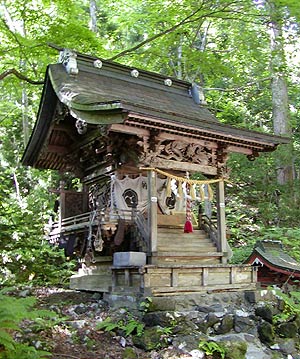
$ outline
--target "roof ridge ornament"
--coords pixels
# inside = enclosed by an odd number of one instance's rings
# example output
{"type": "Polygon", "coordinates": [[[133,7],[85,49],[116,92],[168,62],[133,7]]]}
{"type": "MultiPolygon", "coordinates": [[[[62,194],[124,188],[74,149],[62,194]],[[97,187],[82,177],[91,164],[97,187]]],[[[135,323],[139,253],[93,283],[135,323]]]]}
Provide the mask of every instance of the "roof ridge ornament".
{"type": "Polygon", "coordinates": [[[204,93],[203,88],[196,84],[197,83],[192,83],[191,87],[190,88],[190,94],[192,97],[195,103],[199,105],[207,105],[207,102],[206,102],[204,93]]]}
{"type": "Polygon", "coordinates": [[[77,59],[77,54],[73,51],[69,49],[63,49],[60,53],[58,61],[60,63],[62,63],[66,70],[68,74],[73,75],[77,75],[79,71],[77,66],[77,62],[76,57],[77,59]]]}
{"type": "Polygon", "coordinates": [[[132,77],[137,78],[139,75],[139,71],[136,69],[132,69],[130,73],[132,77]]]}
{"type": "Polygon", "coordinates": [[[164,85],[170,87],[171,87],[173,82],[172,81],[170,78],[168,78],[164,80],[164,85]]]}
{"type": "Polygon", "coordinates": [[[93,63],[94,67],[99,69],[102,68],[103,64],[101,60],[100,59],[96,59],[93,63]]]}

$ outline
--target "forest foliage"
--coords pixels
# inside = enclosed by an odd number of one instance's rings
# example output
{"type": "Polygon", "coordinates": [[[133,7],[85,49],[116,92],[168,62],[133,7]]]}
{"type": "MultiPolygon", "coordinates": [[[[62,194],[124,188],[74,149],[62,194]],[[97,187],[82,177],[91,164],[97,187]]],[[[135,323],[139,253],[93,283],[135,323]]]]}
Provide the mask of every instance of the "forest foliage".
{"type": "Polygon", "coordinates": [[[70,267],[59,250],[48,246],[43,237],[43,226],[47,222],[53,203],[49,188],[58,188],[59,174],[48,171],[40,171],[22,166],[20,161],[36,118],[45,70],[48,64],[57,62],[58,54],[57,47],[70,48],[80,52],[180,78],[197,84],[209,108],[221,122],[257,131],[273,133],[276,96],[286,100],[289,112],[281,118],[291,140],[291,146],[283,146],[275,152],[262,155],[251,163],[243,156],[232,156],[229,163],[231,184],[227,186],[227,216],[235,262],[243,261],[258,239],[280,239],[295,258],[300,260],[300,253],[297,242],[300,238],[299,157],[300,146],[299,131],[299,82],[300,58],[299,25],[300,11],[296,0],[221,0],[215,1],[167,0],[155,1],[121,0],[116,2],[108,0],[54,0],[7,0],[0,3],[0,47],[1,59],[0,66],[1,108],[0,123],[0,249],[0,284],[31,281],[43,283],[48,282],[60,283],[67,277],[70,267]],[[285,183],[278,183],[278,170],[288,164],[292,174],[285,183]],[[287,85],[274,97],[275,79],[287,85]],[[276,27],[278,31],[273,33],[273,40],[277,46],[271,46],[272,30],[276,27]]]}

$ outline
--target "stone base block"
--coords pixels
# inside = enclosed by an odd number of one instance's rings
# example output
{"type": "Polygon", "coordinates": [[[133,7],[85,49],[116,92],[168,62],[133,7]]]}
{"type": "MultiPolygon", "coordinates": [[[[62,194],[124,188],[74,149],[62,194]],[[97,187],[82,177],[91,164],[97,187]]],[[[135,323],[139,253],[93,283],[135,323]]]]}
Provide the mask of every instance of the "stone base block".
{"type": "Polygon", "coordinates": [[[146,253],[142,252],[115,252],[113,256],[113,266],[116,267],[137,266],[142,266],[146,264],[146,253]]]}

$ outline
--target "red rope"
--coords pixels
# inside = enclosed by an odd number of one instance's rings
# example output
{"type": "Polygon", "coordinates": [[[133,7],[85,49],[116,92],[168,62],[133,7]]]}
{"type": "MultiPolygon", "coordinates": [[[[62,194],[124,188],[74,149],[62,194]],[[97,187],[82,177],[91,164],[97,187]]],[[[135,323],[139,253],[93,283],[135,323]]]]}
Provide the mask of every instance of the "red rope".
{"type": "Polygon", "coordinates": [[[191,218],[192,220],[191,211],[191,200],[189,196],[190,192],[190,186],[187,182],[186,187],[186,220],[184,228],[184,233],[189,233],[193,232],[193,228],[191,218]]]}

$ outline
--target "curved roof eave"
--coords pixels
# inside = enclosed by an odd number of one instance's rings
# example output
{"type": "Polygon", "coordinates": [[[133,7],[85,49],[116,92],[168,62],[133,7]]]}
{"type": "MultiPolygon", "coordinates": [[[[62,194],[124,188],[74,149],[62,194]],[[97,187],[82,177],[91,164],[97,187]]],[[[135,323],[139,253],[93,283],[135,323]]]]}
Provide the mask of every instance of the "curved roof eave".
{"type": "Polygon", "coordinates": [[[21,161],[24,165],[32,166],[35,162],[38,157],[41,150],[44,144],[45,138],[47,138],[48,134],[56,108],[56,106],[58,99],[54,90],[50,79],[48,75],[48,68],[47,68],[42,94],[37,117],[35,124],[27,145],[23,154],[21,161]]]}

